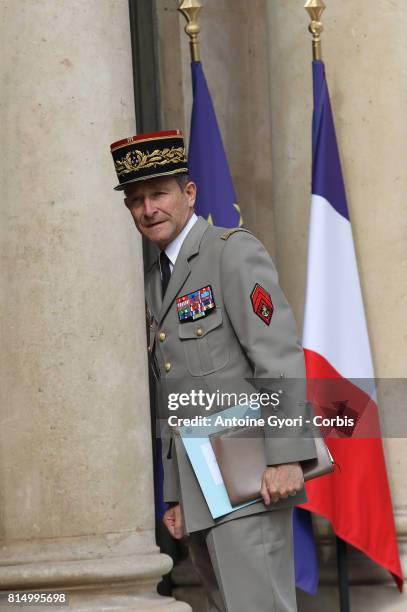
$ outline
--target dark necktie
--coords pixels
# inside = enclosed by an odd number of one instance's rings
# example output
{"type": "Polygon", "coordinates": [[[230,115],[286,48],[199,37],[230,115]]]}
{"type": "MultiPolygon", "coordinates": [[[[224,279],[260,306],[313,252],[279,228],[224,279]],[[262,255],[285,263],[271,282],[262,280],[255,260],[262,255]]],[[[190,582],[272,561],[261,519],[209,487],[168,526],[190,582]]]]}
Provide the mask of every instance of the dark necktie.
{"type": "Polygon", "coordinates": [[[162,297],[163,299],[171,276],[170,261],[168,257],[165,252],[166,251],[161,251],[160,256],[161,281],[162,289],[162,297]]]}

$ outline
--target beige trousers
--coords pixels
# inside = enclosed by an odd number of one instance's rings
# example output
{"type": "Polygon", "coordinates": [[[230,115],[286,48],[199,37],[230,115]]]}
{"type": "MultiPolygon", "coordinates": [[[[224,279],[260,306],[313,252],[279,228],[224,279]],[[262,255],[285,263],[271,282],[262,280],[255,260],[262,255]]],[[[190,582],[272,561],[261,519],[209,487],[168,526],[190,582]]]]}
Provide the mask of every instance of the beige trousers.
{"type": "Polygon", "coordinates": [[[241,517],[218,525],[210,529],[192,533],[186,540],[192,562],[201,579],[209,600],[211,612],[297,612],[296,602],[292,534],[292,508],[241,517]]]}

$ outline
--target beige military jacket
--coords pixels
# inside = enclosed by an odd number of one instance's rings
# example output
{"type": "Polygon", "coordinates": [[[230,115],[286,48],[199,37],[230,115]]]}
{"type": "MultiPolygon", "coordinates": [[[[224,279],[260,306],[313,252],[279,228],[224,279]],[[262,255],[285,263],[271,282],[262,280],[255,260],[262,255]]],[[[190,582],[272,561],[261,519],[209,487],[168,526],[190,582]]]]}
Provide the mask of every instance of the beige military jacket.
{"type": "MultiPolygon", "coordinates": [[[[256,389],[261,385],[259,381],[271,379],[291,380],[304,401],[291,401],[290,393],[276,410],[289,417],[298,417],[306,414],[303,352],[297,334],[292,312],[278,283],[278,277],[271,259],[264,247],[250,232],[243,230],[228,230],[210,225],[200,216],[182,244],[163,302],[161,298],[161,281],[158,261],[147,271],[146,292],[150,362],[160,388],[158,404],[162,408],[168,392],[202,388],[213,391],[220,388],[254,389],[247,379],[256,379],[256,389]],[[207,315],[195,320],[181,320],[178,299],[210,285],[214,304],[207,315]],[[257,285],[271,297],[272,308],[259,310],[256,299],[257,285]]],[[[185,451],[180,437],[174,434],[166,422],[165,409],[160,415],[164,473],[164,500],[169,502],[180,501],[186,530],[192,532],[210,527],[217,523],[246,515],[295,505],[306,501],[305,490],[267,507],[260,501],[219,519],[213,520],[185,451]]],[[[316,456],[314,442],[305,425],[290,432],[289,437],[276,437],[271,429],[266,436],[266,459],[268,465],[308,460],[316,456]]]]}

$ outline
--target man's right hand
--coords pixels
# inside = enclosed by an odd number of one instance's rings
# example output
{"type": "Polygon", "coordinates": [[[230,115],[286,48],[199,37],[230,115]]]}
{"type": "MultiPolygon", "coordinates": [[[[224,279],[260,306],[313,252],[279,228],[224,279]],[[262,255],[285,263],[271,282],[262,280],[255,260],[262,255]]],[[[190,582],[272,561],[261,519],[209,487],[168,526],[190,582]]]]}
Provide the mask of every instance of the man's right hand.
{"type": "Polygon", "coordinates": [[[182,517],[181,513],[180,504],[176,504],[178,505],[173,506],[166,511],[163,517],[163,522],[172,537],[176,539],[181,539],[184,535],[184,531],[182,523],[182,517]]]}

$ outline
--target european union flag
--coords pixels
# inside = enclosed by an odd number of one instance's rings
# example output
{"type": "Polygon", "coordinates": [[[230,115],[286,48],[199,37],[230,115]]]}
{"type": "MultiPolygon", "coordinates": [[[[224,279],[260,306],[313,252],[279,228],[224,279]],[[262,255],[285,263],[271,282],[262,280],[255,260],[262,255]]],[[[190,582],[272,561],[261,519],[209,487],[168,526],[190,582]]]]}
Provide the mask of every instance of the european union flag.
{"type": "Polygon", "coordinates": [[[311,595],[315,595],[317,591],[319,580],[319,568],[315,541],[313,531],[311,512],[295,506],[293,517],[294,554],[295,568],[295,578],[296,586],[311,595]]]}
{"type": "Polygon", "coordinates": [[[195,206],[197,213],[213,224],[224,227],[235,227],[242,224],[240,211],[223,145],[221,136],[211,97],[203,70],[201,62],[192,62],[193,104],[191,122],[189,153],[189,170],[191,178],[197,185],[197,198],[195,206]]]}
{"type": "MultiPolygon", "coordinates": [[[[215,225],[226,227],[235,227],[243,224],[239,207],[223,145],[221,136],[212,101],[201,62],[191,62],[193,90],[193,104],[191,122],[189,153],[189,169],[191,178],[197,185],[197,198],[195,206],[197,213],[215,225]]],[[[310,513],[295,507],[293,520],[296,586],[311,594],[316,592],[319,578],[318,563],[310,513]]]]}

